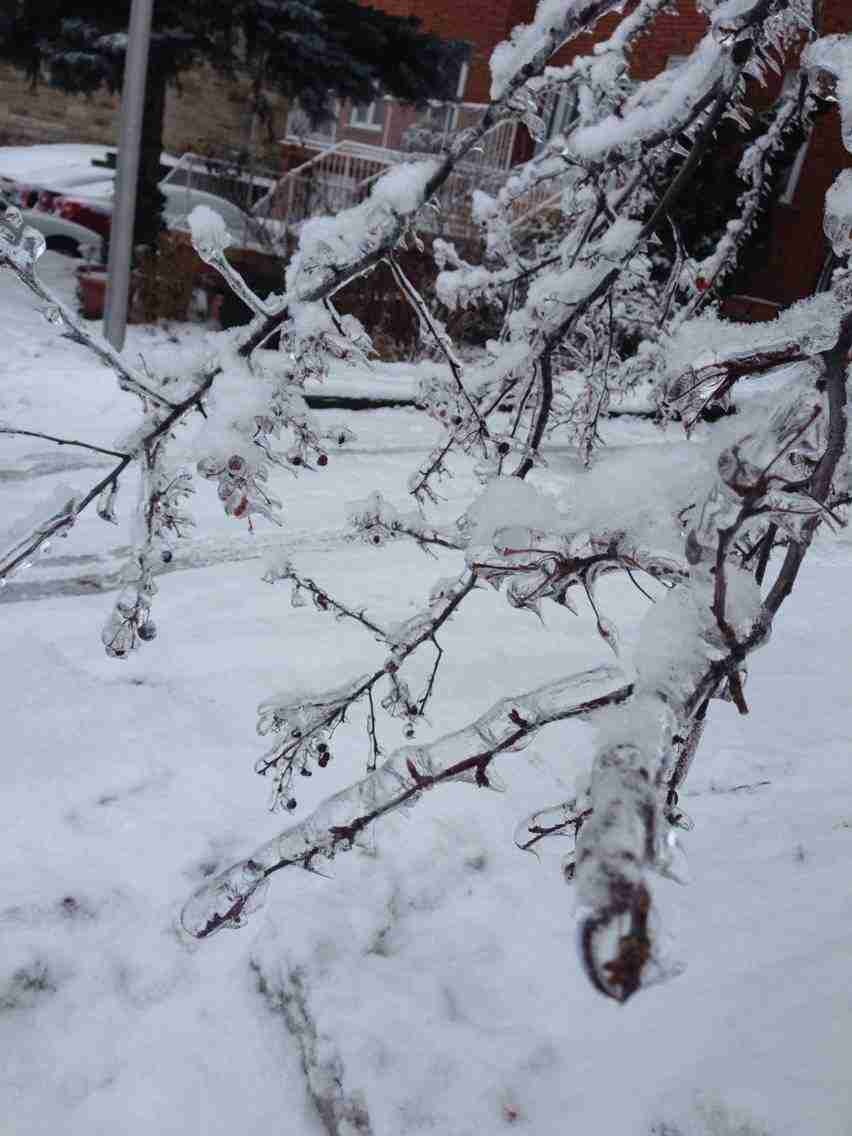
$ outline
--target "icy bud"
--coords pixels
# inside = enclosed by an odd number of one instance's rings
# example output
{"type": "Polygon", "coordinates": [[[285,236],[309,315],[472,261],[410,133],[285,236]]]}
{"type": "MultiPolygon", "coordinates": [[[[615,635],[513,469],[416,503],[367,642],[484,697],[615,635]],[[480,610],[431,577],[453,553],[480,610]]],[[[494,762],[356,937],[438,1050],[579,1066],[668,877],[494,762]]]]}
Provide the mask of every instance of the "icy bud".
{"type": "Polygon", "coordinates": [[[97,505],[97,514],[101,519],[110,523],[117,524],[115,508],[115,503],[118,490],[118,481],[116,480],[107,485],[100,495],[97,505]]]}
{"type": "Polygon", "coordinates": [[[217,259],[233,242],[231,236],[222,217],[215,211],[204,205],[199,205],[194,208],[188,217],[193,247],[202,259],[208,262],[217,259]]]}
{"type": "Polygon", "coordinates": [[[23,216],[21,210],[13,206],[6,209],[3,217],[0,221],[0,228],[10,231],[16,234],[22,230],[23,226],[23,216]]]}
{"type": "Polygon", "coordinates": [[[6,210],[0,221],[0,258],[6,259],[18,269],[25,272],[32,271],[36,260],[42,255],[46,248],[45,237],[37,230],[23,224],[23,218],[19,209],[13,207],[6,210]]]}
{"type": "Polygon", "coordinates": [[[56,327],[63,327],[65,323],[65,318],[61,308],[56,305],[47,305],[43,311],[44,318],[52,325],[56,327]]]}

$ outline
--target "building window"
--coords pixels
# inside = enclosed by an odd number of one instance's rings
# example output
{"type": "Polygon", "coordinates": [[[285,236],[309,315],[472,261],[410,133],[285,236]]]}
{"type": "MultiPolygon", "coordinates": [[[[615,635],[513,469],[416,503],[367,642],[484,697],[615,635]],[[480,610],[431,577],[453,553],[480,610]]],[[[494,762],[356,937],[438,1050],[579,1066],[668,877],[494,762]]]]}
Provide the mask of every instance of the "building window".
{"type": "Polygon", "coordinates": [[[352,105],[349,121],[350,127],[364,130],[381,131],[384,125],[386,109],[384,99],[378,99],[364,105],[352,105]]]}

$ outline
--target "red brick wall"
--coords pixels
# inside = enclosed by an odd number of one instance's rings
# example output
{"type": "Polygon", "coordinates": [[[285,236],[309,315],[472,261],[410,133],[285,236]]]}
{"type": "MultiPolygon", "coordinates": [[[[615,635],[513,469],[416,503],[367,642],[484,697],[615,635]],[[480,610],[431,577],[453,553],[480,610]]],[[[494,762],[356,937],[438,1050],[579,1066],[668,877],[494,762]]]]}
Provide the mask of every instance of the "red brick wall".
{"type": "MultiPolygon", "coordinates": [[[[631,72],[636,78],[647,79],[665,69],[671,55],[687,55],[706,32],[708,25],[706,17],[697,10],[694,0],[679,0],[674,10],[661,13],[654,22],[649,32],[638,41],[633,52],[631,72]]],[[[554,58],[554,65],[564,65],[577,56],[590,52],[594,44],[608,38],[621,19],[621,15],[616,14],[599,21],[593,33],[578,37],[554,58]]],[[[625,6],[624,15],[635,9],[635,3],[625,6]]]]}

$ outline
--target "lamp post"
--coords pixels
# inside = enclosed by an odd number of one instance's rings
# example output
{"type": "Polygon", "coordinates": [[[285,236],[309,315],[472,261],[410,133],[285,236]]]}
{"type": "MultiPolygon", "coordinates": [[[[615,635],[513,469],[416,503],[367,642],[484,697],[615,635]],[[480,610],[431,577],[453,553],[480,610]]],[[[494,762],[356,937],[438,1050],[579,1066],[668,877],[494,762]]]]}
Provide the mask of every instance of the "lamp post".
{"type": "Polygon", "coordinates": [[[104,321],[104,335],[116,350],[122,350],[125,339],[140,146],[152,17],[153,0],[132,0],[122,95],[117,170],[113,213],[110,237],[107,290],[104,321]]]}

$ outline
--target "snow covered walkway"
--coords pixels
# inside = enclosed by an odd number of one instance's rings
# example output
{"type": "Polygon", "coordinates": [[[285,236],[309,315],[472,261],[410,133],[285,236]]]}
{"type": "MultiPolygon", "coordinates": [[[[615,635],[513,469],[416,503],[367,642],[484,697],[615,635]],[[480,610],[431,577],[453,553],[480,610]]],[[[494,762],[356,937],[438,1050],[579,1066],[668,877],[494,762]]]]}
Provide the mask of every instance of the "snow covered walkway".
{"type": "MultiPolygon", "coordinates": [[[[346,502],[377,488],[389,496],[435,437],[431,425],[409,411],[387,410],[355,416],[359,439],[321,474],[284,482],[286,530],[249,533],[225,517],[207,484],[192,501],[198,535],[160,580],[157,641],[127,661],[108,660],[98,640],[109,598],[80,592],[116,569],[127,532],[88,517],[39,565],[7,586],[13,602],[0,606],[0,683],[3,725],[0,768],[0,1131],[5,1136],[322,1136],[322,1094],[337,1094],[351,1113],[352,1132],[380,1136],[564,1136],[849,1136],[852,1131],[852,759],[852,694],[848,675],[852,608],[841,603],[852,565],[850,543],[823,537],[768,646],[752,660],[748,718],[718,703],[682,803],[696,825],[684,841],[693,883],[684,889],[661,880],[657,893],[683,973],[619,1008],[589,989],[575,958],[572,893],[560,877],[558,841],[537,859],[514,848],[513,827],[533,810],[569,797],[591,758],[591,731],[579,723],[556,726],[498,764],[505,794],[456,785],[427,794],[414,811],[383,821],[371,843],[334,861],[329,879],[294,871],[274,877],[267,906],[242,930],[190,945],[177,931],[176,915],[191,889],[287,823],[265,811],[267,785],[250,770],[262,748],[254,734],[256,702],[281,689],[332,685],[370,666],[379,651],[366,635],[310,608],[291,609],[288,593],[261,582],[257,555],[282,538],[303,571],[383,618],[403,619],[419,606],[439,567],[405,544],[376,549],[342,543],[346,502]]],[[[483,590],[445,633],[446,658],[424,740],[465,724],[501,696],[604,659],[591,618],[546,610],[547,627],[483,590]]],[[[112,379],[61,342],[8,278],[0,276],[5,343],[0,370],[0,418],[108,444],[130,421],[132,400],[116,392],[112,379]]],[[[9,524],[32,511],[46,491],[90,484],[94,461],[26,439],[0,439],[0,507],[9,524]]],[[[353,719],[335,737],[334,760],[300,792],[298,817],[364,770],[363,722],[353,719]]],[[[604,581],[601,604],[635,626],[647,601],[627,584],[604,581]]],[[[570,474],[569,457],[555,452],[546,481],[554,490],[570,474]]],[[[471,477],[446,483],[450,507],[473,496],[471,477]]],[[[50,257],[47,270],[67,288],[68,266],[50,257]]],[[[402,739],[396,724],[381,736],[388,751],[402,739]]],[[[136,328],[131,350],[155,338],[136,328]]],[[[129,486],[118,499],[125,514],[133,496],[129,486]]]]}

